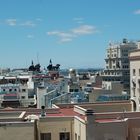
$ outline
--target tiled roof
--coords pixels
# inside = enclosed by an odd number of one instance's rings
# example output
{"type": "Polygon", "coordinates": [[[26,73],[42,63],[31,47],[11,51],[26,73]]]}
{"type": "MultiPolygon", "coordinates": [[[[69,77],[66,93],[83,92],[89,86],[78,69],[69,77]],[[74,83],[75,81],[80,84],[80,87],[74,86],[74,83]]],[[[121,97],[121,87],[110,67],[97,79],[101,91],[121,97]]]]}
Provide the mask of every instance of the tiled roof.
{"type": "Polygon", "coordinates": [[[59,113],[53,114],[55,113],[52,114],[50,113],[46,115],[50,117],[52,116],[53,118],[54,116],[59,117],[63,117],[61,116],[66,117],[72,117],[77,116],[84,120],[85,120],[85,115],[80,114],[74,111],[74,108],[64,108],[60,109],[59,113]]]}

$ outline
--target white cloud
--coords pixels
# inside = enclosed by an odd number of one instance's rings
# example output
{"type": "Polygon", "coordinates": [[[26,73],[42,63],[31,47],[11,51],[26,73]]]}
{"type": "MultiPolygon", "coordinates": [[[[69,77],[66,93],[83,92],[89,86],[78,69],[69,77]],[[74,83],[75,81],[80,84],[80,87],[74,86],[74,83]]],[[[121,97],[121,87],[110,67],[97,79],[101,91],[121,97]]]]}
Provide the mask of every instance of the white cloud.
{"type": "Polygon", "coordinates": [[[96,27],[91,25],[83,25],[77,28],[72,29],[72,32],[77,35],[83,35],[96,33],[97,31],[96,27]]]}
{"type": "Polygon", "coordinates": [[[21,26],[34,27],[37,25],[31,21],[27,21],[25,22],[20,24],[21,26]]]}
{"type": "Polygon", "coordinates": [[[73,40],[73,39],[82,35],[82,36],[85,35],[93,34],[98,32],[95,26],[89,25],[84,25],[80,26],[76,28],[74,28],[64,32],[65,31],[57,31],[59,30],[47,32],[47,35],[51,36],[55,36],[59,38],[59,42],[62,42],[60,43],[64,42],[68,42],[73,40]]]}
{"type": "Polygon", "coordinates": [[[17,20],[15,19],[8,19],[6,20],[6,24],[8,24],[10,26],[16,26],[17,24],[17,20]]]}
{"type": "Polygon", "coordinates": [[[60,43],[67,42],[68,42],[72,41],[74,37],[77,37],[75,35],[70,33],[71,32],[65,33],[67,32],[59,32],[59,35],[61,39],[60,38],[60,43]]]}
{"type": "MultiPolygon", "coordinates": [[[[36,22],[35,24],[34,22],[30,20],[24,21],[22,22],[18,20],[18,21],[17,23],[17,19],[13,18],[8,18],[10,19],[6,19],[3,23],[1,20],[1,23],[6,24],[10,26],[22,26],[31,27],[35,27],[36,26],[36,22]]],[[[38,20],[42,20],[40,19],[35,19],[38,20]]]]}
{"type": "Polygon", "coordinates": [[[73,35],[71,34],[66,32],[58,31],[50,31],[52,32],[47,32],[48,35],[56,35],[62,37],[71,37],[73,35]]]}
{"type": "Polygon", "coordinates": [[[135,11],[134,10],[134,14],[140,14],[140,9],[139,9],[135,11]]]}
{"type": "Polygon", "coordinates": [[[28,37],[26,38],[32,39],[30,38],[34,38],[34,36],[30,34],[26,36],[28,37]]]}
{"type": "Polygon", "coordinates": [[[58,33],[57,33],[60,37],[65,38],[71,38],[75,37],[75,35],[70,33],[71,32],[60,32],[58,33]]]}
{"type": "Polygon", "coordinates": [[[60,43],[72,41],[73,38],[76,37],[75,35],[69,32],[53,31],[49,32],[46,33],[49,35],[54,35],[60,38],[60,42],[59,40],[60,43]]]}
{"type": "Polygon", "coordinates": [[[61,38],[59,42],[61,43],[68,42],[72,41],[72,38],[61,38]]]}

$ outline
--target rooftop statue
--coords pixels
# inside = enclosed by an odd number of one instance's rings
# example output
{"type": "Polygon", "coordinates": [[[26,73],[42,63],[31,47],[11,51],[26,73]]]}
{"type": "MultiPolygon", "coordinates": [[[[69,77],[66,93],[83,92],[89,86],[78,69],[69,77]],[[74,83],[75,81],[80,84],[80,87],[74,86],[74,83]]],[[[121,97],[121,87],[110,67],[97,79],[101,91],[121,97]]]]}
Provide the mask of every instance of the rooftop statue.
{"type": "Polygon", "coordinates": [[[35,68],[35,71],[40,72],[40,66],[41,68],[40,64],[36,64],[34,68],[35,68]]]}
{"type": "Polygon", "coordinates": [[[33,60],[32,63],[30,67],[29,66],[29,71],[35,71],[40,72],[40,66],[41,68],[40,64],[37,64],[34,66],[33,60]]]}
{"type": "Polygon", "coordinates": [[[57,64],[54,66],[53,67],[52,62],[50,58],[50,63],[47,67],[47,68],[49,71],[54,70],[59,70],[60,64],[57,64]]]}

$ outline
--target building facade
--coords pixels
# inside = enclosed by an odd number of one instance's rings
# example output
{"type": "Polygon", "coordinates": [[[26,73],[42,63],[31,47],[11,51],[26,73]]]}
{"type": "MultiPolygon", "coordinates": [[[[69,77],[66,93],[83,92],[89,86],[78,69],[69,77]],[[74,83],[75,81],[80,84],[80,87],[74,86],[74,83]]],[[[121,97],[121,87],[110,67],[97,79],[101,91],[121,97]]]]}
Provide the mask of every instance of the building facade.
{"type": "Polygon", "coordinates": [[[131,51],[129,55],[130,63],[130,87],[131,95],[131,99],[133,102],[134,106],[134,110],[139,111],[140,109],[140,49],[138,49],[134,51],[131,51]]]}
{"type": "Polygon", "coordinates": [[[53,105],[53,109],[43,109],[43,111],[40,109],[26,108],[22,109],[21,108],[17,109],[6,109],[0,110],[0,139],[5,140],[25,140],[25,136],[27,140],[138,140],[140,133],[140,112],[132,112],[132,105],[130,101],[126,101],[124,102],[112,102],[96,103],[74,104],[63,104],[53,105]]]}
{"type": "Polygon", "coordinates": [[[129,66],[129,59],[128,57],[129,51],[133,50],[137,48],[137,44],[136,42],[128,41],[125,39],[124,38],[122,43],[112,44],[110,42],[109,47],[107,50],[107,53],[105,61],[105,69],[103,73],[103,81],[107,81],[116,82],[116,81],[120,82],[123,86],[123,91],[127,91],[125,92],[129,93],[129,83],[130,79],[129,66]]]}

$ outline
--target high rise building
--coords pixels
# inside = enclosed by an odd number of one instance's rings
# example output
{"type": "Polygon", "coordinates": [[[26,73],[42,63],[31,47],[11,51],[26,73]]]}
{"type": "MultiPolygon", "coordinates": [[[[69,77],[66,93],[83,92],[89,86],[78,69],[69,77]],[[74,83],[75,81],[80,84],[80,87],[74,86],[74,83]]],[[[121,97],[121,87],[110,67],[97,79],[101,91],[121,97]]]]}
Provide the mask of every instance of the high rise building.
{"type": "Polygon", "coordinates": [[[122,39],[124,40],[120,43],[116,43],[114,44],[110,43],[109,45],[109,49],[108,47],[107,52],[105,60],[105,69],[103,73],[104,88],[105,87],[106,87],[105,83],[111,82],[115,82],[119,83],[123,85],[123,91],[127,91],[125,92],[129,93],[130,82],[130,76],[129,69],[130,71],[129,64],[129,60],[128,55],[130,51],[136,49],[137,47],[137,43],[133,41],[129,41],[126,39],[122,39]]]}

